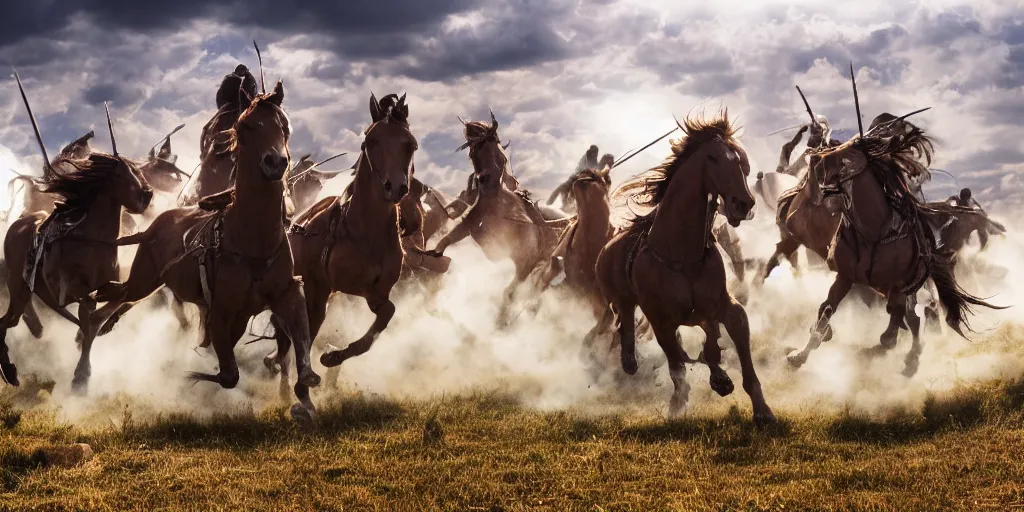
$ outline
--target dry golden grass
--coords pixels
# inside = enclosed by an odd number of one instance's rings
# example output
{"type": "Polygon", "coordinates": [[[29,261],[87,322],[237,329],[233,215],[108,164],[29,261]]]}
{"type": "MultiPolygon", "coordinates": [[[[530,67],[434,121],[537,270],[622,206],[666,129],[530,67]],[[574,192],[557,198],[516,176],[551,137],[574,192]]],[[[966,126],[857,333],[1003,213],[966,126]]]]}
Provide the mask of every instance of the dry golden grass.
{"type": "Polygon", "coordinates": [[[569,412],[542,413],[520,406],[515,398],[492,392],[411,402],[347,395],[323,404],[315,433],[298,432],[283,407],[255,413],[241,412],[203,420],[177,414],[133,420],[130,408],[108,427],[86,429],[56,422],[52,414],[33,409],[17,412],[30,404],[9,395],[0,411],[0,510],[807,510],[1007,510],[1024,507],[1024,382],[969,387],[929,399],[920,410],[871,419],[840,414],[832,417],[787,417],[770,429],[756,429],[745,414],[732,409],[728,414],[675,421],[615,415],[596,416],[569,412]],[[33,452],[47,443],[89,442],[97,456],[83,466],[67,469],[45,466],[33,452]]]}

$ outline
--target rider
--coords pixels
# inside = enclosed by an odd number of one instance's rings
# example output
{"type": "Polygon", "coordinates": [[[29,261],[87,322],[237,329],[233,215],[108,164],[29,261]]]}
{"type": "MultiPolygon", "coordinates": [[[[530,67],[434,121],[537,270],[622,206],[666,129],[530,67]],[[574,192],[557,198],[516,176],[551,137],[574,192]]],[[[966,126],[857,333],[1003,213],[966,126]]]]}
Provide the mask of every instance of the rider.
{"type": "Polygon", "coordinates": [[[571,209],[574,205],[574,198],[571,193],[571,187],[576,177],[579,173],[588,169],[599,170],[606,165],[610,166],[614,164],[614,155],[608,154],[603,155],[600,161],[598,161],[599,148],[595,145],[591,145],[578,163],[575,169],[568,179],[556,188],[546,202],[547,205],[552,205],[556,199],[560,199],[564,209],[571,209]]]}
{"type": "Polygon", "coordinates": [[[800,176],[806,167],[806,156],[809,151],[823,147],[832,147],[840,145],[840,141],[831,137],[831,129],[828,119],[822,115],[816,115],[815,122],[802,126],[792,139],[783,146],[776,172],[796,176],[800,176]],[[790,164],[790,159],[792,152],[799,143],[803,135],[809,128],[810,132],[807,143],[807,147],[795,163],[790,164]]]}
{"type": "Polygon", "coordinates": [[[212,149],[215,135],[231,128],[239,116],[249,105],[241,105],[241,90],[251,98],[257,95],[257,83],[255,78],[244,64],[239,64],[232,73],[225,75],[216,94],[216,103],[218,110],[212,119],[204,126],[201,137],[201,153],[200,158],[204,159],[212,149]]]}
{"type": "Polygon", "coordinates": [[[979,203],[972,197],[972,192],[970,188],[962,188],[958,195],[951,196],[947,199],[947,203],[956,206],[981,210],[983,210],[979,203]]]}

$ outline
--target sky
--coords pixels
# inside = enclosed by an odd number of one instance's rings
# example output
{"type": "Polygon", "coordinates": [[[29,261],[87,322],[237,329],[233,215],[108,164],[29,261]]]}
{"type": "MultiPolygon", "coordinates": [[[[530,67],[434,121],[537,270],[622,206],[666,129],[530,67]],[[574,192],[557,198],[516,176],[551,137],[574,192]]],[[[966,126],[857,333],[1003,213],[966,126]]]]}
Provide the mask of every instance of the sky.
{"type": "MultiPolygon", "coordinates": [[[[487,119],[493,110],[504,142],[512,142],[513,171],[529,190],[548,191],[565,177],[591,143],[616,156],[650,141],[674,126],[674,119],[725,108],[744,129],[742,137],[757,170],[773,171],[788,133],[768,136],[770,132],[807,120],[795,84],[803,88],[814,110],[848,135],[857,128],[848,67],[854,65],[865,125],[882,110],[898,115],[923,107],[933,108],[914,120],[938,139],[936,166],[956,176],[936,175],[928,192],[944,197],[961,186],[971,186],[985,207],[1015,210],[1024,206],[1024,141],[1024,0],[925,1],[861,0],[856,2],[623,0],[336,0],[213,2],[206,0],[6,0],[0,23],[0,66],[18,68],[51,155],[63,144],[94,128],[97,147],[110,150],[102,103],[109,102],[120,152],[140,157],[179,122],[187,126],[172,139],[179,166],[189,172],[198,162],[199,131],[215,110],[214,94],[221,78],[239,62],[258,70],[252,39],[261,44],[266,82],[285,81],[285,107],[293,121],[292,154],[322,157],[349,150],[337,168],[347,167],[353,160],[369,118],[368,96],[407,92],[412,130],[421,145],[415,157],[418,178],[452,193],[461,189],[471,168],[466,154],[453,151],[463,141],[458,118],[487,119]]],[[[0,178],[12,168],[37,173],[41,160],[16,85],[5,69],[0,85],[0,178]]],[[[659,163],[669,152],[666,140],[615,170],[616,182],[659,163]]]]}

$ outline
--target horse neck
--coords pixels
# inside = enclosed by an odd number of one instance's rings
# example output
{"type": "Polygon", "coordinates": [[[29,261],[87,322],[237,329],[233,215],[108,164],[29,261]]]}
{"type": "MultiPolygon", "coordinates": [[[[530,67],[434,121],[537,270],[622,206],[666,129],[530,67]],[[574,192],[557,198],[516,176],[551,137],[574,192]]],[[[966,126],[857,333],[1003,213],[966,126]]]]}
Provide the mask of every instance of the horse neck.
{"type": "Polygon", "coordinates": [[[610,216],[610,205],[605,195],[599,196],[595,193],[588,194],[584,193],[574,194],[577,207],[579,228],[583,233],[605,234],[611,229],[610,216]]]}
{"type": "MultiPolygon", "coordinates": [[[[805,185],[809,193],[810,197],[817,201],[817,199],[822,197],[819,178],[816,168],[808,162],[805,168],[804,175],[805,185]]],[[[801,158],[807,158],[805,156],[801,158]]]]}
{"type": "Polygon", "coordinates": [[[282,180],[269,180],[262,175],[259,158],[246,152],[238,152],[236,156],[236,171],[234,199],[225,214],[224,225],[226,230],[237,234],[230,237],[232,244],[249,255],[266,254],[276,249],[284,238],[283,220],[284,208],[284,185],[282,180]]]}
{"type": "Polygon", "coordinates": [[[660,256],[676,262],[696,262],[702,257],[708,234],[709,215],[715,213],[708,211],[708,193],[702,170],[703,162],[693,157],[679,164],[658,207],[653,224],[648,235],[648,243],[660,256]]]}
{"type": "Polygon", "coordinates": [[[96,240],[115,241],[120,234],[122,207],[113,191],[107,190],[97,195],[86,209],[86,218],[78,229],[83,235],[96,240]]]}
{"type": "Polygon", "coordinates": [[[870,240],[879,240],[886,235],[894,213],[887,200],[882,187],[870,169],[866,169],[845,184],[849,188],[850,200],[850,210],[845,213],[854,224],[859,233],[870,240]]]}
{"type": "Polygon", "coordinates": [[[382,227],[389,223],[397,223],[398,206],[384,198],[383,184],[371,167],[365,153],[361,153],[356,166],[356,173],[352,186],[352,192],[349,204],[349,213],[345,220],[347,228],[359,234],[368,236],[380,232],[382,227]]]}

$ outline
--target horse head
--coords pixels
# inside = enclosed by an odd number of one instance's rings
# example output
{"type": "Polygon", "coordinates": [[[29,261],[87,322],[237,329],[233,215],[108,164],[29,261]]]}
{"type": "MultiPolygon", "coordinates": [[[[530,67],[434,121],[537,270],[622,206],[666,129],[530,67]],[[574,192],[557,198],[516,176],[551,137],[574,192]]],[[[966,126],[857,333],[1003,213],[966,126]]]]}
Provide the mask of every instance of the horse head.
{"type": "Polygon", "coordinates": [[[498,135],[498,123],[492,111],[491,115],[491,123],[477,121],[463,122],[466,141],[458,150],[468,149],[470,159],[474,168],[474,176],[481,192],[493,192],[500,189],[509,163],[508,157],[498,135]]]}
{"type": "Polygon", "coordinates": [[[684,154],[692,150],[692,158],[703,162],[702,171],[710,193],[721,197],[724,202],[720,209],[734,228],[742,221],[752,218],[755,201],[747,182],[750,172],[750,163],[746,152],[736,138],[736,130],[728,119],[726,112],[721,117],[708,121],[700,119],[687,119],[678,126],[686,133],[687,138],[681,150],[684,154]]]}
{"type": "Polygon", "coordinates": [[[280,181],[289,167],[290,159],[288,144],[291,131],[289,118],[282,109],[284,95],[283,84],[279,79],[272,92],[259,94],[250,99],[245,89],[240,89],[239,93],[244,103],[249,105],[239,117],[232,131],[232,141],[231,150],[236,155],[250,153],[259,163],[260,176],[269,181],[280,181]]]}
{"type": "Polygon", "coordinates": [[[379,100],[371,93],[369,104],[371,123],[364,132],[364,140],[362,144],[360,160],[365,162],[369,170],[381,184],[384,198],[394,204],[398,204],[409,191],[413,156],[418,147],[418,142],[411,132],[408,123],[408,106],[405,102],[406,95],[389,94],[379,100]]]}

